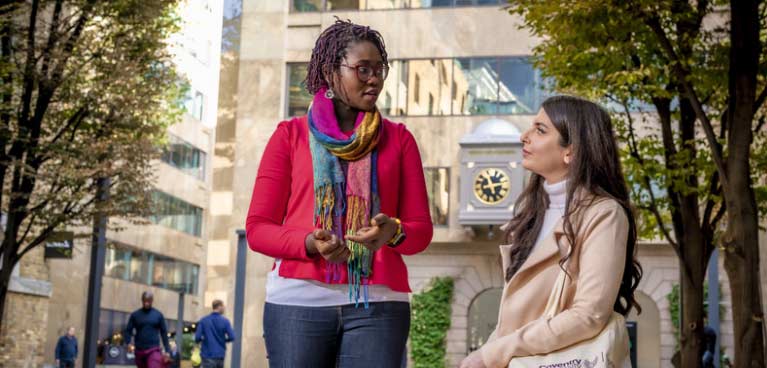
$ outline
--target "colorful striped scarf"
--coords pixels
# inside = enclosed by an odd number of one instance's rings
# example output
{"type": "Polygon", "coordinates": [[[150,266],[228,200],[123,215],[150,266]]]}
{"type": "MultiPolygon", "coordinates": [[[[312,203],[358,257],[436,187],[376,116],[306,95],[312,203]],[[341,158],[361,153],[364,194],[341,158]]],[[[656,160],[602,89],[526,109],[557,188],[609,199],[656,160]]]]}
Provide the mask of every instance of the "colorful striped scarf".
{"type": "MultiPolygon", "coordinates": [[[[310,132],[310,149],[312,157],[315,200],[315,227],[327,230],[343,240],[343,234],[354,234],[362,227],[369,226],[371,217],[380,211],[378,192],[376,147],[380,138],[381,118],[379,111],[367,112],[360,112],[356,120],[354,134],[347,138],[341,131],[334,110],[333,102],[324,97],[325,88],[315,95],[308,113],[308,121],[310,132]],[[348,173],[344,175],[341,160],[348,162],[348,173]]],[[[360,243],[347,240],[346,244],[352,254],[347,263],[349,291],[349,299],[358,303],[362,293],[366,308],[368,304],[368,282],[372,274],[372,253],[360,243]]],[[[326,263],[326,283],[340,281],[342,264],[326,263]]]]}

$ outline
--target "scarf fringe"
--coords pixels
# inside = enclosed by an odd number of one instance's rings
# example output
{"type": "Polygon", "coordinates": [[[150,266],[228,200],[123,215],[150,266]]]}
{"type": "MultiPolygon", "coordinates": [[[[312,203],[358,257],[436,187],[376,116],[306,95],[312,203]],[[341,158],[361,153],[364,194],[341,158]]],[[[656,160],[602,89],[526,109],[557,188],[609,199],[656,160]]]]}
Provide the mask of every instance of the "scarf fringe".
{"type": "MultiPolygon", "coordinates": [[[[369,304],[367,285],[372,274],[372,252],[362,244],[354,241],[347,240],[347,245],[351,254],[347,263],[348,267],[349,283],[349,291],[350,301],[355,299],[355,306],[358,306],[361,290],[365,308],[367,308],[369,304]]],[[[347,200],[348,204],[346,228],[347,235],[353,235],[360,229],[369,223],[369,213],[368,201],[362,197],[354,196],[349,196],[347,200]]]]}
{"type": "MultiPolygon", "coordinates": [[[[335,218],[341,218],[346,208],[346,203],[344,193],[343,183],[337,184],[326,184],[321,186],[315,190],[315,225],[319,228],[332,231],[335,218]],[[339,204],[336,206],[336,201],[339,204]]],[[[338,232],[337,236],[342,235],[338,232]]]]}

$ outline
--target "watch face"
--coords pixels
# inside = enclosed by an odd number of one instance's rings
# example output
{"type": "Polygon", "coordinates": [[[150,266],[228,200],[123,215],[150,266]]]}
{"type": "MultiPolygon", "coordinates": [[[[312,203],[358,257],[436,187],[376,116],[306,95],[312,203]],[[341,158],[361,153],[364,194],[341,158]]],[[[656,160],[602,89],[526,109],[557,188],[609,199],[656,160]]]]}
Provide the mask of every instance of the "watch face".
{"type": "Polygon", "coordinates": [[[495,168],[488,168],[480,171],[475,178],[474,187],[474,194],[480,201],[486,204],[496,204],[504,200],[509,195],[510,189],[510,183],[508,175],[503,170],[495,168]]]}

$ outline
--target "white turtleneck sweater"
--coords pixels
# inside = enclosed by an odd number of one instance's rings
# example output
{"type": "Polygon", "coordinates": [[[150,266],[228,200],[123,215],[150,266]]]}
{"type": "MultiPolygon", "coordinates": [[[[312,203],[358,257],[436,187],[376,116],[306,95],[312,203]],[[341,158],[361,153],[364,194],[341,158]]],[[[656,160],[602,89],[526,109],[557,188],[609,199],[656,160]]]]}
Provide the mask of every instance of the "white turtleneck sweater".
{"type": "Polygon", "coordinates": [[[540,232],[537,238],[535,245],[537,247],[553,230],[558,221],[564,216],[566,202],[567,188],[567,181],[564,180],[557,183],[550,185],[544,182],[543,186],[549,197],[549,205],[545,213],[544,221],[540,232]]]}

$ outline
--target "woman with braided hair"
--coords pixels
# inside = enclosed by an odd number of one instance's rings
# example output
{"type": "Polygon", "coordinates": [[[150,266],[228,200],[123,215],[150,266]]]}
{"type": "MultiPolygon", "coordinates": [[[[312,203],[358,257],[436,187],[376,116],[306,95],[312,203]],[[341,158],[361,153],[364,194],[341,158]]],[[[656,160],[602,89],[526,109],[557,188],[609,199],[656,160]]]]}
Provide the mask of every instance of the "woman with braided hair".
{"type": "Polygon", "coordinates": [[[304,87],[314,96],[307,115],[279,123],[261,159],[246,224],[247,238],[251,249],[276,259],[273,271],[267,276],[264,334],[270,367],[400,367],[404,355],[410,321],[408,273],[401,255],[411,255],[423,251],[431,241],[432,230],[421,158],[414,137],[403,125],[385,120],[375,106],[388,72],[387,54],[381,35],[368,27],[338,20],[320,34],[312,53],[304,87]]]}

